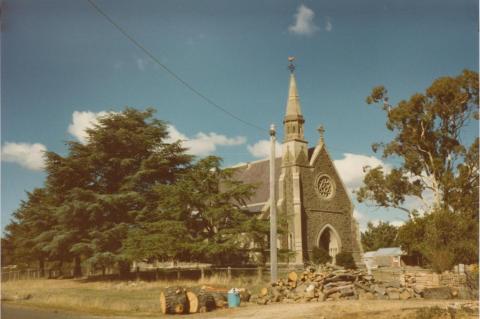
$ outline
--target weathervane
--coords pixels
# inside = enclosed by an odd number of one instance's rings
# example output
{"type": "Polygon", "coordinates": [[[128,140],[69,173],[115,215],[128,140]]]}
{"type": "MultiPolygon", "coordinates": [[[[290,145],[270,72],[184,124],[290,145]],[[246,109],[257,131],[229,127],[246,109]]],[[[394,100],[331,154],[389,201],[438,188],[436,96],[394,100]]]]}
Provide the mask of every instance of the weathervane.
{"type": "Polygon", "coordinates": [[[293,56],[289,56],[288,59],[289,63],[290,63],[288,67],[288,69],[289,69],[291,73],[293,73],[295,69],[295,64],[294,66],[293,62],[295,59],[295,57],[293,56]]]}

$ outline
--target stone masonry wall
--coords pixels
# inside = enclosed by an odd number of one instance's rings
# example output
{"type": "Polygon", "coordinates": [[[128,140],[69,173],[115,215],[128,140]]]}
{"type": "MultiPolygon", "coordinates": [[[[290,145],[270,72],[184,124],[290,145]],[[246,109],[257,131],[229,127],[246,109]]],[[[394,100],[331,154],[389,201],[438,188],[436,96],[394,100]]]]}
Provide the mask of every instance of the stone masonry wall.
{"type": "Polygon", "coordinates": [[[328,223],[336,230],[340,237],[342,247],[342,251],[352,252],[359,249],[354,244],[355,236],[352,232],[352,206],[348,194],[334,168],[333,164],[326,151],[322,149],[315,163],[313,168],[302,168],[302,184],[305,219],[306,247],[307,252],[311,252],[312,248],[317,246],[317,241],[320,230],[328,223]],[[330,199],[321,199],[317,193],[315,183],[317,176],[326,174],[335,182],[335,195],[330,199]]]}

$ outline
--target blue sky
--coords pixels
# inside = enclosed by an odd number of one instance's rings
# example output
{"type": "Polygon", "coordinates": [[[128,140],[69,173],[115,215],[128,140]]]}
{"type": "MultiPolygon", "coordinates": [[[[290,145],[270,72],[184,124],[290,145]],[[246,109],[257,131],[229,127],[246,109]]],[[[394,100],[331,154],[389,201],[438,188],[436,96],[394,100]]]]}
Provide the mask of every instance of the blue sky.
{"type": "MultiPolygon", "coordinates": [[[[478,70],[478,3],[472,0],[438,1],[341,0],[337,1],[154,1],[96,0],[97,4],[163,63],[208,97],[245,120],[266,128],[274,122],[280,129],[285,106],[288,82],[287,56],[297,56],[297,81],[305,120],[305,133],[311,147],[319,139],[315,129],[320,123],[325,126],[327,147],[350,187],[355,188],[361,179],[361,168],[364,164],[381,162],[370,150],[371,143],[388,139],[384,115],[378,108],[366,106],[364,101],[373,86],[383,84],[388,88],[393,103],[425,89],[436,78],[443,75],[458,75],[464,68],[478,70]]],[[[149,106],[156,108],[158,118],[170,121],[173,135],[192,139],[192,152],[200,155],[215,154],[224,158],[225,165],[256,160],[264,154],[261,142],[269,136],[223,114],[186,89],[156,65],[92,8],[86,0],[48,1],[6,0],[3,4],[1,56],[1,138],[2,142],[1,211],[3,228],[27,191],[42,185],[45,175],[41,169],[41,151],[45,149],[65,154],[65,140],[82,139],[82,130],[98,112],[122,110],[126,106],[143,109],[149,106]]],[[[405,214],[357,205],[357,213],[363,226],[367,220],[405,220],[405,214]]],[[[478,132],[476,124],[468,128],[464,138],[470,141],[478,132]]]]}

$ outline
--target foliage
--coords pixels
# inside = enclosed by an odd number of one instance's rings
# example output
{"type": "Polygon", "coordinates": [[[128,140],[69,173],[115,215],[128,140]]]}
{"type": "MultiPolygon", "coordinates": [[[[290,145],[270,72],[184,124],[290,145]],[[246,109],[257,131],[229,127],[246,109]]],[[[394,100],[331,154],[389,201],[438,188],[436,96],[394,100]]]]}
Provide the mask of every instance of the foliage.
{"type": "Polygon", "coordinates": [[[433,212],[409,221],[399,229],[398,238],[398,242],[410,255],[419,254],[425,257],[435,271],[439,272],[452,269],[453,265],[461,263],[466,264],[478,263],[478,221],[467,216],[455,213],[445,210],[435,210],[433,212]]]}
{"type": "Polygon", "coordinates": [[[367,173],[364,179],[364,186],[357,191],[357,197],[360,202],[370,201],[381,207],[391,207],[400,209],[412,216],[417,212],[404,206],[406,197],[412,196],[423,202],[426,210],[437,207],[454,211],[459,210],[478,211],[478,205],[478,170],[478,138],[468,147],[462,144],[462,132],[472,119],[478,120],[478,73],[466,70],[458,77],[442,77],[434,81],[425,93],[416,93],[407,100],[402,100],[395,107],[388,104],[387,90],[383,87],[375,87],[367,100],[368,104],[377,103],[383,100],[383,108],[387,115],[386,128],[395,134],[393,140],[387,143],[378,143],[371,146],[375,152],[383,150],[383,158],[394,157],[402,161],[400,166],[386,172],[380,167],[366,168],[367,173]],[[432,204],[427,200],[427,194],[434,198],[432,204]]]}
{"type": "Polygon", "coordinates": [[[73,141],[67,142],[68,152],[64,157],[51,151],[46,153],[46,166],[47,178],[44,187],[33,191],[14,214],[12,222],[6,227],[6,236],[2,239],[15,261],[33,262],[56,261],[60,267],[65,263],[74,262],[76,275],[81,275],[81,263],[88,263],[94,267],[104,269],[115,265],[124,268],[127,260],[194,260],[218,263],[227,263],[245,259],[247,254],[246,248],[252,238],[261,242],[268,230],[266,223],[242,209],[254,187],[234,180],[232,170],[220,168],[221,160],[215,156],[197,160],[186,153],[180,142],[166,143],[168,134],[165,122],[155,119],[153,109],[143,111],[127,108],[123,112],[111,113],[99,119],[95,127],[87,130],[88,138],[85,144],[73,141]]]}
{"type": "Polygon", "coordinates": [[[348,269],[355,269],[357,268],[353,257],[352,253],[348,252],[340,252],[340,253],[336,255],[336,264],[340,266],[342,266],[348,269]]]}
{"type": "Polygon", "coordinates": [[[361,235],[361,240],[364,251],[375,251],[379,249],[379,248],[394,247],[397,245],[396,239],[397,235],[397,227],[391,225],[387,222],[380,221],[378,225],[373,225],[370,221],[367,225],[367,229],[361,235]]]}
{"type": "Polygon", "coordinates": [[[328,250],[322,247],[317,247],[316,245],[312,250],[312,256],[311,260],[314,264],[318,265],[321,264],[325,264],[331,262],[331,257],[329,254],[328,250]]]}
{"type": "Polygon", "coordinates": [[[131,228],[126,244],[127,254],[150,259],[167,258],[176,260],[181,259],[187,259],[225,264],[242,262],[248,258],[247,249],[252,239],[259,243],[264,242],[268,229],[268,225],[264,220],[260,220],[242,208],[253,191],[253,186],[243,184],[233,179],[233,170],[220,168],[221,160],[217,157],[210,156],[200,160],[178,176],[176,183],[156,186],[150,195],[153,199],[154,205],[143,211],[137,217],[137,227],[131,228]],[[135,247],[134,241],[139,242],[135,247]],[[183,241],[177,239],[182,237],[183,241]]]}
{"type": "Polygon", "coordinates": [[[449,270],[454,264],[478,262],[479,184],[479,141],[478,137],[469,145],[463,143],[466,128],[473,120],[478,126],[479,112],[479,92],[478,73],[466,70],[456,77],[443,77],[436,79],[424,93],[417,93],[393,106],[388,103],[387,91],[383,86],[374,88],[367,100],[368,104],[383,102],[383,108],[387,116],[386,128],[395,135],[389,143],[378,143],[371,146],[375,152],[382,150],[383,158],[393,158],[400,160],[400,164],[388,171],[380,167],[367,167],[363,185],[357,192],[358,202],[372,202],[379,207],[396,208],[408,213],[410,220],[398,230],[397,242],[411,255],[422,255],[436,271],[449,270]],[[414,198],[424,206],[405,206],[406,200],[414,198]]]}

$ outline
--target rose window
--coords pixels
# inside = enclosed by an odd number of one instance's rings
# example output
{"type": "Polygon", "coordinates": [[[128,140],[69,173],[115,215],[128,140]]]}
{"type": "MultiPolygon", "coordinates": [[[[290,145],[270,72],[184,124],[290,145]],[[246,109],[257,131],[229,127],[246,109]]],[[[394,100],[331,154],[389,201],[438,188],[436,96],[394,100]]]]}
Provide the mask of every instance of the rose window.
{"type": "Polygon", "coordinates": [[[326,175],[321,175],[317,180],[316,186],[317,190],[318,193],[321,198],[328,199],[332,197],[334,192],[334,186],[333,182],[330,177],[326,175]]]}

